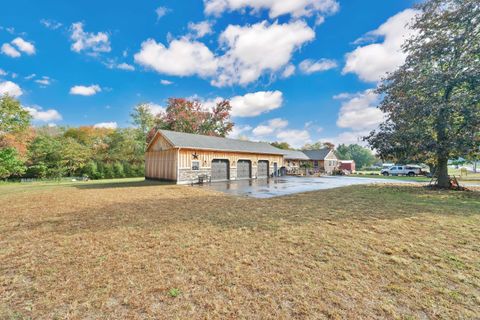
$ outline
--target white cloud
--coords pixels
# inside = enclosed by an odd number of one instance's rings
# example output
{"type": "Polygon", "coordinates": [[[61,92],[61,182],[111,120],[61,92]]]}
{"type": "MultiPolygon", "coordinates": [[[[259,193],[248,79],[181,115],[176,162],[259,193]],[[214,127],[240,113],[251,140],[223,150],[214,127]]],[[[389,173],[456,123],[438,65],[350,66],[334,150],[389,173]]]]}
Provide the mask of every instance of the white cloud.
{"type": "Polygon", "coordinates": [[[308,143],[312,143],[311,138],[309,132],[306,130],[302,130],[290,129],[288,130],[280,131],[276,136],[278,140],[283,141],[281,142],[286,142],[291,146],[295,148],[298,148],[308,143]]]}
{"type": "Polygon", "coordinates": [[[295,73],[296,67],[292,64],[288,64],[290,65],[287,65],[282,73],[282,78],[287,78],[291,76],[295,73]]]}
{"type": "Polygon", "coordinates": [[[219,58],[219,70],[216,78],[212,83],[213,85],[220,86],[239,84],[245,85],[257,80],[264,72],[275,72],[281,70],[289,63],[294,51],[298,49],[304,44],[314,39],[315,33],[304,21],[298,21],[282,24],[275,23],[269,24],[265,21],[253,25],[247,26],[229,25],[225,31],[220,35],[220,43],[226,50],[225,54],[219,58]]]}
{"type": "Polygon", "coordinates": [[[259,115],[281,107],[283,100],[283,92],[276,90],[278,91],[260,91],[253,93],[249,93],[242,96],[236,96],[230,99],[230,101],[232,108],[231,112],[232,116],[241,117],[251,117],[259,115]]]}
{"type": "Polygon", "coordinates": [[[288,125],[288,121],[280,118],[276,118],[269,120],[266,124],[260,125],[254,128],[252,132],[255,136],[265,136],[270,135],[280,129],[286,128],[288,125]]]}
{"type": "Polygon", "coordinates": [[[49,122],[62,120],[62,116],[61,115],[57,110],[53,109],[46,110],[42,110],[42,108],[38,106],[32,106],[28,107],[22,107],[30,113],[33,118],[34,121],[45,122],[49,122]]]}
{"type": "Polygon", "coordinates": [[[178,76],[186,76],[197,75],[201,77],[212,76],[215,72],[217,68],[217,62],[212,52],[203,43],[195,41],[191,41],[185,38],[170,41],[168,48],[152,39],[148,39],[142,43],[140,51],[134,55],[135,62],[146,67],[154,70],[160,73],[178,76]]]}
{"type": "Polygon", "coordinates": [[[337,126],[344,128],[350,128],[354,130],[362,130],[375,129],[384,119],[384,113],[376,107],[380,100],[380,96],[370,89],[354,95],[343,102],[341,106],[337,121],[337,126]]]}
{"type": "Polygon", "coordinates": [[[167,110],[164,107],[158,104],[151,102],[146,104],[150,111],[153,115],[156,115],[160,113],[163,113],[167,110]]]}
{"type": "Polygon", "coordinates": [[[248,134],[252,129],[253,128],[249,125],[235,125],[232,130],[229,134],[228,137],[234,139],[241,139],[246,140],[247,136],[247,132],[248,134]]]}
{"type": "Polygon", "coordinates": [[[90,96],[102,91],[100,86],[96,85],[84,86],[80,85],[76,85],[70,89],[70,94],[75,95],[90,96]]]}
{"type": "Polygon", "coordinates": [[[188,25],[189,30],[190,30],[194,33],[194,37],[197,38],[201,38],[205,36],[206,35],[213,33],[212,27],[212,23],[208,21],[203,21],[196,23],[190,22],[188,25]]]}
{"type": "Polygon", "coordinates": [[[0,68],[0,76],[6,76],[7,74],[7,72],[0,68]]]}
{"type": "Polygon", "coordinates": [[[383,42],[360,46],[346,55],[346,63],[343,69],[343,73],[355,73],[361,80],[369,82],[377,82],[389,72],[393,71],[404,63],[406,56],[401,47],[405,40],[412,36],[415,32],[406,25],[418,14],[418,10],[407,9],[391,17],[377,29],[372,31],[367,34],[368,38],[376,38],[383,37],[383,42]]]}
{"type": "Polygon", "coordinates": [[[243,10],[246,8],[250,8],[255,12],[265,9],[269,11],[270,18],[275,18],[282,15],[289,14],[295,17],[310,16],[314,13],[331,14],[339,10],[339,4],[334,0],[204,0],[205,8],[205,13],[217,16],[221,15],[225,11],[243,10]]]}
{"type": "Polygon", "coordinates": [[[134,71],[135,69],[135,67],[129,64],[125,63],[121,63],[115,66],[117,67],[115,68],[128,71],[134,71]]]}
{"type": "Polygon", "coordinates": [[[23,77],[25,78],[23,79],[30,80],[36,77],[36,74],[34,73],[32,74],[31,74],[27,76],[23,77]]]}
{"type": "Polygon", "coordinates": [[[155,12],[157,16],[157,21],[164,16],[169,12],[169,9],[165,7],[160,6],[162,7],[158,7],[155,11],[155,12]]]}
{"type": "Polygon", "coordinates": [[[40,79],[38,79],[34,81],[44,87],[50,85],[51,83],[51,78],[48,77],[48,76],[44,76],[40,79]]]}
{"type": "Polygon", "coordinates": [[[18,97],[22,95],[23,93],[22,89],[15,83],[10,81],[3,81],[5,82],[0,82],[0,95],[8,94],[9,95],[13,97],[18,97]]]}
{"type": "Polygon", "coordinates": [[[118,126],[119,125],[115,122],[101,122],[103,123],[98,123],[94,125],[94,128],[99,128],[112,129],[116,129],[118,126]]]}
{"type": "Polygon", "coordinates": [[[44,27],[49,28],[47,29],[55,30],[61,27],[62,25],[63,24],[54,20],[48,19],[41,19],[40,22],[44,27]]]}
{"type": "Polygon", "coordinates": [[[83,31],[84,24],[80,22],[76,22],[78,23],[73,23],[70,29],[71,31],[71,35],[70,37],[73,42],[71,46],[72,50],[78,53],[84,51],[91,55],[96,55],[102,52],[110,52],[111,50],[109,38],[108,34],[104,32],[92,33],[83,31]]]}
{"type": "Polygon", "coordinates": [[[2,53],[8,56],[13,58],[17,58],[21,56],[21,53],[11,45],[8,43],[4,43],[1,48],[2,53]]]}
{"type": "Polygon", "coordinates": [[[12,45],[13,44],[21,51],[29,55],[34,55],[36,52],[35,46],[32,43],[25,40],[20,37],[18,37],[11,41],[12,45]]]}
{"type": "Polygon", "coordinates": [[[165,79],[161,79],[160,82],[162,85],[169,85],[173,84],[173,82],[165,79]]]}
{"type": "Polygon", "coordinates": [[[328,59],[321,59],[317,61],[316,61],[309,59],[305,59],[307,60],[303,60],[300,64],[299,67],[302,72],[306,74],[311,74],[317,72],[329,70],[337,67],[337,65],[336,61],[328,59]]]}

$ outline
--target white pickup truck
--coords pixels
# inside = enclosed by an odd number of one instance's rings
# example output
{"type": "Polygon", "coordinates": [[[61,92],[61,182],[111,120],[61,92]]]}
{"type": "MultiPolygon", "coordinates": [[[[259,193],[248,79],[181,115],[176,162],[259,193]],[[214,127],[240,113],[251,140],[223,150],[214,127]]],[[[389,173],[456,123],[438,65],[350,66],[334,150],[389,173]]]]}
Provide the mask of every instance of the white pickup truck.
{"type": "Polygon", "coordinates": [[[391,175],[394,176],[399,176],[401,175],[413,177],[413,176],[425,174],[420,166],[410,165],[396,165],[386,169],[382,169],[381,172],[382,175],[387,176],[391,175]]]}

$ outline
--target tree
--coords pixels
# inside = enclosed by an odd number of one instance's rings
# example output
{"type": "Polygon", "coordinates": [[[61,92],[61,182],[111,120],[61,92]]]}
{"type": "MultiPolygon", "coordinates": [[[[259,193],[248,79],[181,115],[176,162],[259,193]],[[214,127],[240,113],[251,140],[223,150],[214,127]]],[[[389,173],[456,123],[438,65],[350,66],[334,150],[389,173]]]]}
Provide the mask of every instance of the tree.
{"type": "Polygon", "coordinates": [[[272,142],[271,145],[275,147],[280,149],[287,150],[291,149],[291,146],[286,142],[272,142]]]}
{"type": "MultiPolygon", "coordinates": [[[[233,129],[233,124],[230,120],[230,116],[231,106],[228,100],[224,100],[219,102],[210,109],[204,106],[198,100],[190,100],[182,98],[170,98],[167,105],[166,112],[158,114],[155,120],[156,124],[155,129],[163,129],[181,132],[224,137],[233,129]]],[[[147,135],[150,139],[154,136],[154,129],[147,135]]]]}
{"type": "Polygon", "coordinates": [[[324,142],[318,141],[318,142],[311,144],[306,144],[300,149],[305,150],[319,150],[324,148],[333,149],[335,148],[335,145],[333,143],[329,142],[324,142]]]}
{"type": "Polygon", "coordinates": [[[379,107],[386,115],[386,121],[380,127],[365,138],[383,159],[422,161],[435,167],[439,187],[448,188],[450,184],[447,165],[449,159],[470,154],[480,147],[480,4],[477,0],[430,0],[418,5],[421,12],[412,25],[417,34],[407,41],[403,48],[407,55],[405,64],[387,77],[377,91],[385,97],[379,107]]]}
{"type": "Polygon", "coordinates": [[[337,157],[341,160],[354,160],[357,168],[363,168],[371,165],[375,163],[376,159],[370,150],[359,145],[355,144],[346,145],[341,143],[336,150],[337,157]]]}
{"type": "Polygon", "coordinates": [[[17,151],[13,148],[2,148],[0,151],[0,179],[4,179],[8,178],[12,176],[18,176],[26,172],[26,168],[24,163],[19,157],[17,151]]]}
{"type": "Polygon", "coordinates": [[[20,132],[25,130],[29,127],[30,123],[31,117],[30,113],[26,110],[22,108],[19,101],[13,98],[8,95],[4,95],[0,97],[0,135],[2,134],[14,132],[20,132]]]}
{"type": "Polygon", "coordinates": [[[138,104],[130,115],[132,119],[132,123],[136,126],[137,130],[136,138],[143,147],[144,151],[147,145],[147,135],[152,129],[155,125],[155,116],[152,114],[151,109],[148,104],[138,104]]]}

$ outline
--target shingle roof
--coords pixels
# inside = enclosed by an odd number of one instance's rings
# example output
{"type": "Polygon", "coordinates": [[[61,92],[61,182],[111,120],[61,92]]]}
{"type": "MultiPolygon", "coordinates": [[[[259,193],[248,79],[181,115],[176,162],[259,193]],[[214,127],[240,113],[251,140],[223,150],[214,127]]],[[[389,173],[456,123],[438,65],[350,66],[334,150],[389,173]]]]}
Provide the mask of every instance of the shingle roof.
{"type": "Polygon", "coordinates": [[[265,154],[274,154],[283,155],[283,151],[270,145],[270,144],[262,142],[256,142],[233,139],[209,136],[194,134],[164,130],[159,130],[160,133],[170,142],[176,147],[185,148],[211,150],[216,150],[238,152],[256,153],[265,154]]]}
{"type": "Polygon", "coordinates": [[[304,150],[303,153],[307,155],[311,160],[324,160],[326,156],[330,153],[331,150],[327,148],[322,148],[324,149],[314,150],[304,150]]]}
{"type": "Polygon", "coordinates": [[[306,154],[301,151],[293,150],[284,150],[284,157],[285,159],[300,160],[309,160],[309,158],[306,154]]]}

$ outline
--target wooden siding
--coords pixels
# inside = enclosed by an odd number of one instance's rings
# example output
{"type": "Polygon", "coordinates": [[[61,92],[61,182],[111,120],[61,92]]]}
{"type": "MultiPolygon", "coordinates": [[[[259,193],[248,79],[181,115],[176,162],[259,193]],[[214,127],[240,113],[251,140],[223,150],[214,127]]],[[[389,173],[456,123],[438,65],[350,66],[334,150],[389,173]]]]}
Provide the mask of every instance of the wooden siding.
{"type": "Polygon", "coordinates": [[[179,153],[179,169],[190,169],[193,161],[200,161],[200,168],[211,168],[211,163],[213,159],[227,159],[230,163],[230,167],[235,168],[238,160],[252,160],[252,166],[256,167],[257,162],[260,160],[268,160],[270,166],[273,166],[273,162],[277,162],[279,169],[283,166],[283,155],[268,155],[249,153],[226,152],[220,151],[213,151],[189,149],[181,149],[179,153]],[[198,159],[194,159],[193,153],[198,157],[198,159]]]}
{"type": "Polygon", "coordinates": [[[157,134],[154,138],[154,140],[149,147],[147,151],[160,151],[172,149],[173,147],[164,137],[159,134],[157,134]]]}
{"type": "Polygon", "coordinates": [[[174,181],[177,180],[177,157],[178,149],[168,149],[170,150],[158,151],[154,151],[146,152],[145,157],[145,177],[148,178],[155,179],[170,180],[174,181]]]}

